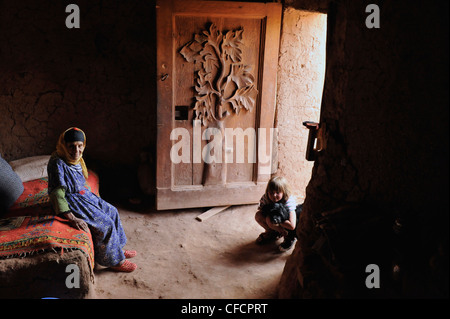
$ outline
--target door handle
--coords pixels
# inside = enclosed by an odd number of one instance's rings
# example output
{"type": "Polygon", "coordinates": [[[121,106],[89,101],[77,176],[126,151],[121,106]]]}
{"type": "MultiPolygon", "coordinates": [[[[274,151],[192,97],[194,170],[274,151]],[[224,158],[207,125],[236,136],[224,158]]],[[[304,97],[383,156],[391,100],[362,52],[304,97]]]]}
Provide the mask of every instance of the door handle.
{"type": "Polygon", "coordinates": [[[325,123],[317,123],[309,121],[304,121],[303,125],[310,130],[309,131],[308,139],[306,151],[306,160],[311,161],[315,161],[317,153],[321,151],[326,148],[326,143],[325,132],[325,123]]]}

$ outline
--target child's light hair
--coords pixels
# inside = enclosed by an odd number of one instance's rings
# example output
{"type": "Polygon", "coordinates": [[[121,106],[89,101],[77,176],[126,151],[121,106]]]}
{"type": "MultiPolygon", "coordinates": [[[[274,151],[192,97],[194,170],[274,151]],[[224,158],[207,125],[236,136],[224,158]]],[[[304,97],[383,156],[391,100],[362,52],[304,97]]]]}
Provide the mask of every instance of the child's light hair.
{"type": "Polygon", "coordinates": [[[291,191],[287,181],[285,177],[279,176],[273,176],[269,181],[267,185],[265,193],[268,199],[269,197],[269,193],[272,191],[283,192],[283,196],[282,201],[286,202],[289,198],[291,194],[291,191]]]}

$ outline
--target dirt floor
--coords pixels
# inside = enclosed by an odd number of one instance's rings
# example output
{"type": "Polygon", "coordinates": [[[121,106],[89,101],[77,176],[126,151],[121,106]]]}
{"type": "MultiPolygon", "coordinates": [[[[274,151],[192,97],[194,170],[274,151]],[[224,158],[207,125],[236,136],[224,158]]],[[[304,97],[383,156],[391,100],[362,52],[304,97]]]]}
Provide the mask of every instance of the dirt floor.
{"type": "Polygon", "coordinates": [[[132,259],[139,267],[133,273],[119,273],[104,269],[96,268],[95,297],[107,299],[122,298],[147,299],[246,299],[253,298],[257,299],[276,298],[277,286],[287,258],[293,249],[283,253],[279,252],[277,245],[282,241],[264,246],[255,245],[255,239],[263,230],[254,220],[256,205],[231,206],[230,207],[204,221],[197,221],[196,217],[206,211],[207,208],[170,211],[158,211],[146,208],[119,208],[122,223],[128,238],[127,249],[136,249],[139,255],[132,259]]]}

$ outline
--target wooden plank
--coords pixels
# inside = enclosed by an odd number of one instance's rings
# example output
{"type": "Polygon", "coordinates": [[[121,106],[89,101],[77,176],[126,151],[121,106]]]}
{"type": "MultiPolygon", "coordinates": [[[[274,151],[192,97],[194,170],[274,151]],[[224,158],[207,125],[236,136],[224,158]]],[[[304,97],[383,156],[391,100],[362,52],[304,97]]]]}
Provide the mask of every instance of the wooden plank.
{"type": "Polygon", "coordinates": [[[173,128],[172,103],[173,99],[172,85],[173,77],[173,63],[172,46],[167,44],[172,42],[172,1],[162,0],[157,0],[156,12],[157,24],[157,32],[156,36],[157,44],[157,63],[156,67],[157,75],[157,110],[156,114],[157,118],[157,156],[156,183],[158,187],[170,188],[172,185],[171,181],[172,163],[170,156],[170,151],[173,143],[170,139],[170,135],[173,128]]]}
{"type": "Polygon", "coordinates": [[[232,205],[254,204],[258,203],[265,191],[268,182],[264,183],[248,183],[245,185],[240,185],[233,188],[231,183],[225,186],[217,185],[206,187],[201,186],[197,187],[165,189],[157,188],[157,197],[156,206],[157,210],[180,209],[206,207],[212,207],[232,205]]]}
{"type": "Polygon", "coordinates": [[[230,207],[232,205],[227,205],[229,206],[222,206],[214,207],[208,210],[202,214],[196,217],[196,219],[200,221],[204,221],[209,218],[230,207]]]}

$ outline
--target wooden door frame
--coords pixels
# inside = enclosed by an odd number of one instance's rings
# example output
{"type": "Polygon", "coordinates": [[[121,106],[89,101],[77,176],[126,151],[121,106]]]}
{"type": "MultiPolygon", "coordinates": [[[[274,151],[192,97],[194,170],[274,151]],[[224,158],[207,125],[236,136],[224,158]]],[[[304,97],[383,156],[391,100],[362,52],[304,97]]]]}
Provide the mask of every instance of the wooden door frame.
{"type": "Polygon", "coordinates": [[[261,90],[259,96],[259,110],[264,109],[269,116],[262,117],[257,113],[258,128],[273,129],[276,100],[276,80],[278,64],[278,52],[280,37],[281,15],[282,6],[278,3],[263,3],[211,1],[161,0],[157,0],[157,74],[157,143],[156,206],[158,210],[194,207],[207,207],[212,206],[257,203],[264,192],[270,174],[260,172],[260,164],[257,164],[258,171],[254,182],[212,186],[205,187],[199,186],[173,188],[172,172],[172,164],[170,157],[170,149],[166,149],[171,131],[175,126],[173,114],[172,71],[174,65],[173,44],[167,45],[168,41],[173,41],[174,15],[187,15],[193,12],[210,16],[239,16],[264,20],[262,34],[266,35],[263,40],[264,58],[274,62],[266,63],[261,63],[260,71],[262,75],[261,90]],[[188,204],[194,195],[197,205],[188,204]],[[264,45],[269,41],[276,41],[277,45],[264,45]],[[226,4],[228,13],[224,14],[221,9],[226,4]],[[172,199],[176,197],[176,204],[172,199]]]}

